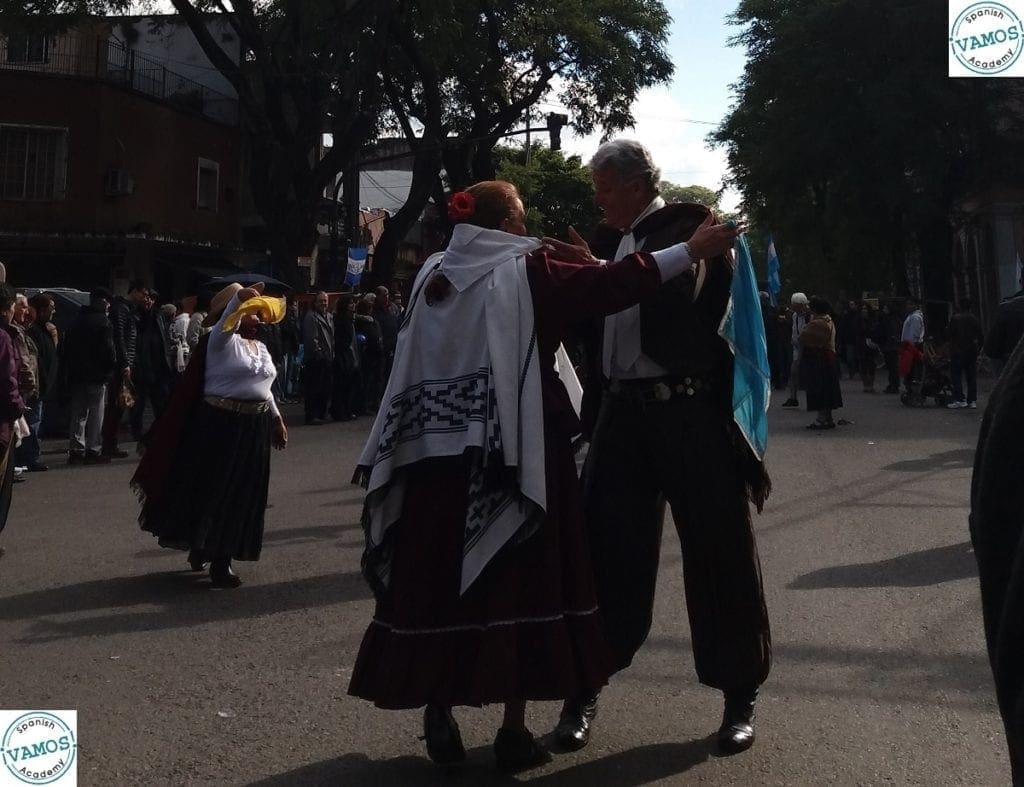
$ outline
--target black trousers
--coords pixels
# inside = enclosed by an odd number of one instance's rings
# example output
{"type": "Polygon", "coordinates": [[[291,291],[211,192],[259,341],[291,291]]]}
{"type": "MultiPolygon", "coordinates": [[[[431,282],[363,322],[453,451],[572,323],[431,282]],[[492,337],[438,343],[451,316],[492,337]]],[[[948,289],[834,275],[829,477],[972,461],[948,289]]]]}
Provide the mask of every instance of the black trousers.
{"type": "Polygon", "coordinates": [[[682,548],[685,591],[697,674],[701,683],[726,691],[755,688],[767,678],[771,659],[770,631],[747,495],[725,415],[710,402],[682,396],[668,402],[644,404],[606,392],[584,470],[585,506],[599,600],[616,669],[626,668],[647,637],[651,625],[666,500],[671,507],[682,548]]]}
{"type": "Polygon", "coordinates": [[[966,402],[975,402],[977,398],[977,356],[951,354],[951,372],[953,393],[956,401],[965,401],[963,382],[966,378],[967,391],[966,396],[966,402]]]}
{"type": "Polygon", "coordinates": [[[317,419],[327,419],[332,385],[332,360],[310,360],[305,363],[303,373],[305,418],[307,422],[317,419]]]}

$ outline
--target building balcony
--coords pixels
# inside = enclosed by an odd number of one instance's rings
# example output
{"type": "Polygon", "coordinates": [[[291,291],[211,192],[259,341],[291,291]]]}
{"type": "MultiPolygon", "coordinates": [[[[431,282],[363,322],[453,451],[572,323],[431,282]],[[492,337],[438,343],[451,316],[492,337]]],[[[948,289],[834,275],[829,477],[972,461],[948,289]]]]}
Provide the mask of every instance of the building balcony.
{"type": "Polygon", "coordinates": [[[75,32],[61,35],[15,34],[0,39],[0,76],[6,72],[24,72],[102,81],[158,100],[183,111],[199,115],[219,123],[234,126],[238,124],[239,110],[237,98],[227,95],[177,73],[159,61],[137,52],[120,41],[99,35],[75,32]]]}

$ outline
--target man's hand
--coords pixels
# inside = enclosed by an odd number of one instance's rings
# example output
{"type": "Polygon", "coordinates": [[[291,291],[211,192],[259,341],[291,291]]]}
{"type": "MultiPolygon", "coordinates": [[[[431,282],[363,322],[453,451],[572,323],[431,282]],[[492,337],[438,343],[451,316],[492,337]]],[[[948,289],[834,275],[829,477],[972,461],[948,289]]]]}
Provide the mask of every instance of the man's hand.
{"type": "Polygon", "coordinates": [[[122,372],[123,379],[127,381],[131,379],[131,367],[125,367],[122,372]]]}
{"type": "Polygon", "coordinates": [[[699,259],[708,259],[725,254],[732,250],[736,238],[744,231],[745,227],[736,225],[733,221],[723,224],[714,224],[714,217],[710,212],[704,221],[687,242],[691,258],[695,261],[699,259]]]}
{"type": "Polygon", "coordinates": [[[594,257],[586,241],[570,226],[568,231],[571,242],[567,243],[552,237],[543,237],[544,246],[549,249],[558,260],[580,264],[600,264],[601,261],[594,257]]]}
{"type": "Polygon", "coordinates": [[[288,434],[287,429],[282,417],[278,416],[273,428],[272,445],[276,450],[285,450],[288,440],[288,434]]]}

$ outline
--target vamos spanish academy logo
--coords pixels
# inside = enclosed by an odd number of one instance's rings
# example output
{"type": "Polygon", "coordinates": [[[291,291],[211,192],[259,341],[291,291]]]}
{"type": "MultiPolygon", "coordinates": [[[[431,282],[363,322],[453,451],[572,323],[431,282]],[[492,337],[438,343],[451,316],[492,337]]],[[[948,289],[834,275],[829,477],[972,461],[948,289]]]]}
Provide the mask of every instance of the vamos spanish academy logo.
{"type": "Polygon", "coordinates": [[[1009,77],[1024,76],[1024,61],[1020,57],[1024,42],[1024,28],[1021,21],[1021,14],[1008,3],[994,2],[963,3],[958,0],[950,0],[949,13],[950,18],[949,41],[950,48],[949,65],[949,77],[1009,77]]]}
{"type": "Polygon", "coordinates": [[[12,785],[56,785],[60,787],[77,787],[77,711],[23,711],[0,711],[0,730],[4,731],[0,744],[3,766],[0,770],[0,787],[12,785]]]}

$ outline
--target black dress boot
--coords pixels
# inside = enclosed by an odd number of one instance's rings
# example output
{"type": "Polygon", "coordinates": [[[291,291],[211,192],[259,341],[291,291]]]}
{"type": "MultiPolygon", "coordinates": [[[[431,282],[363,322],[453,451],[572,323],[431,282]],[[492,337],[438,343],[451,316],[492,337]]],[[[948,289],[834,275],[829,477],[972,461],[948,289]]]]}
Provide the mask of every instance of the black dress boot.
{"type": "Polygon", "coordinates": [[[723,754],[737,754],[750,748],[755,740],[753,721],[757,689],[726,692],[723,720],[717,736],[718,746],[723,754]]]}
{"type": "Polygon", "coordinates": [[[230,558],[214,558],[210,564],[210,575],[213,587],[218,588],[237,588],[242,584],[241,579],[232,570],[230,558]]]}
{"type": "Polygon", "coordinates": [[[201,549],[192,548],[188,555],[188,562],[192,571],[201,572],[207,569],[208,562],[205,555],[201,549]]]}
{"type": "Polygon", "coordinates": [[[460,731],[450,709],[436,705],[426,704],[424,711],[424,733],[423,738],[426,743],[428,755],[433,762],[439,765],[448,765],[465,760],[466,754],[461,738],[460,731]]]}
{"type": "Polygon", "coordinates": [[[576,751],[585,747],[589,741],[592,724],[597,714],[599,693],[580,696],[565,701],[558,724],[555,729],[554,736],[558,745],[566,751],[576,751]]]}
{"type": "Polygon", "coordinates": [[[493,745],[498,769],[506,773],[517,773],[550,762],[552,758],[550,753],[539,743],[529,730],[513,730],[505,728],[500,728],[493,745]]]}

